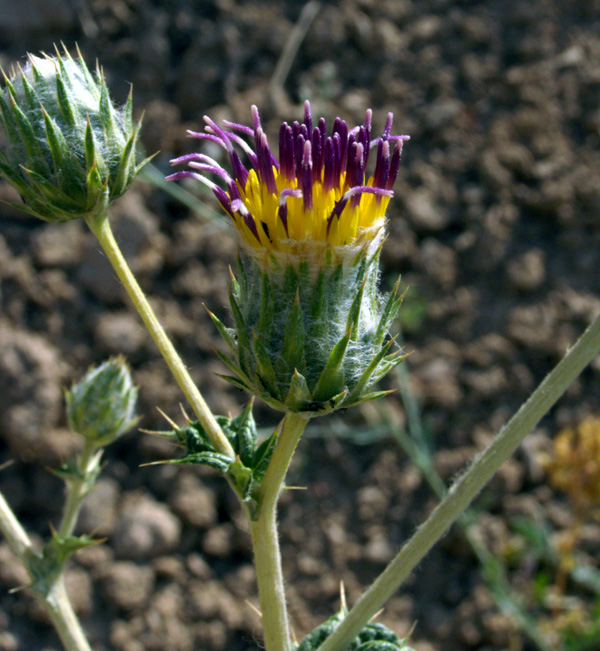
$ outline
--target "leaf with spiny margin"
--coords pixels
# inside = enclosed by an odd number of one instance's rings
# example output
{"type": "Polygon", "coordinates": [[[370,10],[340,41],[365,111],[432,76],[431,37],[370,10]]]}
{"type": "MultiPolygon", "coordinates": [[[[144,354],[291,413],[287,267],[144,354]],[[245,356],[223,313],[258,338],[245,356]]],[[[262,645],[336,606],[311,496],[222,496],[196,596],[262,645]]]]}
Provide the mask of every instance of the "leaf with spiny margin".
{"type": "Polygon", "coordinates": [[[223,431],[230,440],[235,451],[244,465],[250,467],[252,463],[253,456],[256,445],[256,424],[252,413],[253,403],[252,399],[241,413],[229,422],[226,426],[222,426],[223,431]]]}
{"type": "Polygon", "coordinates": [[[392,339],[384,345],[378,353],[373,358],[361,375],[356,384],[352,389],[348,397],[348,402],[352,403],[359,398],[361,393],[369,386],[372,384],[371,377],[378,367],[381,361],[386,355],[390,348],[395,343],[395,339],[392,339]]]}
{"type": "Polygon", "coordinates": [[[191,454],[207,452],[214,452],[214,446],[206,434],[202,426],[198,421],[189,424],[184,430],[178,430],[177,433],[180,437],[185,449],[186,454],[191,454]]]}
{"type": "Polygon", "coordinates": [[[194,464],[199,465],[206,465],[220,472],[226,473],[234,460],[218,452],[207,451],[198,453],[190,454],[178,459],[171,459],[164,462],[166,463],[176,465],[194,464]]]}
{"type": "Polygon", "coordinates": [[[261,443],[255,450],[252,461],[253,477],[259,484],[263,478],[268,466],[278,439],[278,430],[275,430],[270,436],[263,441],[261,443]]]}
{"type": "Polygon", "coordinates": [[[240,498],[245,501],[249,496],[250,490],[252,486],[252,473],[251,469],[239,461],[234,461],[228,468],[227,475],[233,483],[240,498]]]}
{"type": "Polygon", "coordinates": [[[306,405],[310,404],[313,399],[309,390],[304,376],[295,370],[294,374],[291,379],[288,393],[283,404],[292,411],[302,411],[306,405]]]}
{"type": "Polygon", "coordinates": [[[326,400],[333,392],[343,390],[344,380],[344,375],[343,370],[341,370],[352,331],[352,326],[347,332],[333,348],[320,376],[312,392],[312,397],[313,401],[319,401],[326,400]]]}
{"type": "Polygon", "coordinates": [[[219,333],[226,344],[234,355],[237,349],[237,345],[235,339],[228,328],[222,323],[214,313],[207,309],[207,311],[213,323],[216,327],[219,333]]]}
{"type": "Polygon", "coordinates": [[[85,478],[84,477],[82,472],[74,459],[69,459],[57,468],[49,469],[52,474],[66,482],[79,481],[85,478]]]}
{"type": "Polygon", "coordinates": [[[294,368],[302,374],[305,373],[306,368],[305,349],[304,324],[298,293],[296,291],[296,297],[289,312],[286,323],[282,347],[279,356],[275,361],[274,367],[277,377],[282,378],[289,374],[290,370],[294,368]]]}

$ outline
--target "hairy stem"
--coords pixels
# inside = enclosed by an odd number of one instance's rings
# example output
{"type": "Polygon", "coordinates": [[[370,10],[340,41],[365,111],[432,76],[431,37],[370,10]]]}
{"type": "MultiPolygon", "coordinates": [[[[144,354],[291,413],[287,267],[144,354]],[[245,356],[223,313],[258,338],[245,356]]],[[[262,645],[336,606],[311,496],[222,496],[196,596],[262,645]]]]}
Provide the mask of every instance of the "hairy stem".
{"type": "Polygon", "coordinates": [[[82,630],[76,615],[73,609],[65,588],[62,573],[44,598],[44,603],[49,614],[55,629],[60,637],[66,651],[91,651],[91,648],[82,630]]]}
{"type": "Polygon", "coordinates": [[[363,595],[334,632],[319,646],[319,651],[344,651],[359,632],[394,593],[429,550],[468,507],[471,502],[502,464],[515,450],[525,437],[549,410],[581,372],[600,351],[600,315],[534,392],[492,442],[473,462],[469,468],[450,489],[446,496],[383,572],[363,595]]]}
{"type": "Polygon", "coordinates": [[[290,461],[299,439],[307,423],[307,419],[297,414],[287,413],[281,425],[281,429],[274,452],[256,497],[258,504],[258,514],[256,519],[250,521],[250,525],[259,593],[264,633],[264,640],[266,651],[291,651],[288,620],[285,596],[277,527],[277,502],[290,461]]]}
{"type": "Polygon", "coordinates": [[[58,537],[64,540],[73,534],[81,508],[84,499],[90,489],[89,478],[99,464],[102,451],[98,451],[95,455],[95,445],[86,439],[80,456],[77,461],[77,468],[79,472],[79,478],[70,480],[67,484],[67,496],[62,518],[57,533],[58,537]]]}
{"type": "MultiPolygon", "coordinates": [[[[91,647],[87,641],[67,595],[61,573],[46,595],[40,595],[55,628],[61,639],[66,651],[91,651],[91,647]]],[[[37,556],[30,539],[1,493],[0,494],[0,528],[11,549],[17,556],[33,580],[30,560],[37,556]]]]}
{"type": "Polygon", "coordinates": [[[197,387],[192,380],[182,361],[158,320],[123,256],[115,239],[108,219],[105,214],[101,216],[86,218],[86,222],[98,240],[164,359],[206,433],[217,451],[231,458],[235,458],[235,453],[197,387]]]}

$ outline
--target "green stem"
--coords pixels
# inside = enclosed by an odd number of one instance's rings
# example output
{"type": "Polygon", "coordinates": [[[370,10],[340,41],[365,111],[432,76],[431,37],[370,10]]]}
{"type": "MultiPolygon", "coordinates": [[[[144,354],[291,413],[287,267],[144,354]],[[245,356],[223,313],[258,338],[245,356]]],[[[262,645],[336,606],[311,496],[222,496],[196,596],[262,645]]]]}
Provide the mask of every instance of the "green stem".
{"type": "Polygon", "coordinates": [[[64,540],[73,534],[81,508],[84,499],[90,488],[90,478],[94,473],[95,468],[97,468],[102,454],[102,449],[95,454],[96,448],[92,442],[85,440],[84,446],[80,455],[77,461],[77,466],[79,477],[71,479],[67,482],[67,496],[61,522],[58,529],[57,534],[60,539],[64,540]]]}
{"type": "Polygon", "coordinates": [[[394,593],[429,550],[468,507],[473,499],[498,469],[561,396],[580,373],[600,351],[600,315],[534,392],[492,442],[473,462],[469,468],[451,488],[446,496],[383,572],[363,595],[334,632],[319,646],[319,651],[343,651],[374,615],[394,593]]]}
{"type": "Polygon", "coordinates": [[[158,320],[123,256],[111,230],[110,223],[106,215],[102,215],[98,217],[86,217],[86,222],[98,240],[153,339],[198,419],[217,451],[231,458],[235,458],[235,454],[231,445],[225,436],[197,387],[192,380],[182,361],[158,320]]]}
{"type": "MultiPolygon", "coordinates": [[[[85,637],[65,590],[62,573],[46,595],[40,595],[55,628],[61,639],[66,651],[91,651],[91,648],[85,637]]],[[[30,560],[38,555],[34,549],[30,539],[1,493],[0,494],[0,528],[11,549],[17,556],[33,580],[30,560]]]]}
{"type": "Polygon", "coordinates": [[[286,606],[277,527],[277,502],[290,461],[299,439],[307,423],[307,419],[297,414],[287,413],[282,423],[278,440],[267,470],[256,496],[258,504],[258,514],[256,519],[250,521],[250,526],[261,609],[266,651],[291,651],[287,610],[286,606]]]}
{"type": "Polygon", "coordinates": [[[61,640],[66,651],[91,651],[91,648],[82,630],[76,615],[73,609],[65,588],[62,573],[44,598],[44,602],[53,624],[61,640]]]}

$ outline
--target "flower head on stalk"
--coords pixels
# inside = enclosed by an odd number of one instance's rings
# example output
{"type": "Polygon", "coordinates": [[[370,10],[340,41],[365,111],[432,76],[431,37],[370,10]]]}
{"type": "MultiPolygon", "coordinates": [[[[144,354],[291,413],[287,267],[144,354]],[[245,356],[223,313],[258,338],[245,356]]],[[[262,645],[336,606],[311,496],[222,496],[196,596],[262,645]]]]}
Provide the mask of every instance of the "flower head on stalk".
{"type": "Polygon", "coordinates": [[[4,152],[0,151],[0,175],[16,188],[24,202],[15,206],[46,221],[61,222],[87,216],[104,215],[110,202],[123,194],[148,160],[136,163],[136,147],[141,123],[133,125],[131,95],[122,109],[112,103],[101,69],[97,69],[95,77],[90,73],[80,53],[75,60],[65,48],[64,53],[40,57],[29,55],[27,65],[18,68],[9,76],[3,72],[5,88],[0,90],[0,126],[5,132],[7,144],[4,152]]]}
{"type": "Polygon", "coordinates": [[[409,137],[391,135],[392,113],[388,114],[381,137],[372,138],[372,112],[368,109],[363,125],[350,129],[344,120],[336,118],[329,136],[324,117],[314,124],[308,101],[304,105],[304,122],[283,123],[279,132],[279,159],[272,154],[255,105],[252,109],[252,127],[225,121],[223,129],[207,116],[204,133],[189,132],[190,137],[216,142],[227,151],[232,171],[227,171],[214,159],[200,152],[176,158],[172,164],[187,163],[191,169],[171,175],[169,180],[192,177],[208,185],[237,228],[244,253],[239,262],[239,279],[233,279],[230,299],[236,328],[231,332],[212,316],[233,353],[233,359],[222,357],[237,377],[227,379],[258,395],[277,409],[303,412],[312,415],[377,397],[380,393],[367,393],[372,385],[402,359],[398,351],[387,354],[393,344],[387,332],[401,303],[394,293],[383,300],[377,292],[378,260],[384,233],[385,215],[399,167],[403,143],[409,137]],[[377,150],[373,174],[367,177],[367,165],[371,149],[377,150]],[[207,173],[219,178],[226,189],[206,177],[207,173]],[[248,166],[241,159],[238,149],[245,153],[248,166]]]}

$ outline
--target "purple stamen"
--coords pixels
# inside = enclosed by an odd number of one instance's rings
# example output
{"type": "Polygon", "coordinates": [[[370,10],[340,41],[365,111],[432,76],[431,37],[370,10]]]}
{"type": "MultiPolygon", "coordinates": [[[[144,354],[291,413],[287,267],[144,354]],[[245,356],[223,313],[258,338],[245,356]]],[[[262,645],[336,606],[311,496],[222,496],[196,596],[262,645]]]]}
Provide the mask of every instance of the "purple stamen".
{"type": "Polygon", "coordinates": [[[340,179],[342,171],[341,163],[341,159],[342,145],[340,135],[339,133],[334,133],[332,139],[333,144],[334,148],[334,162],[333,181],[333,185],[337,187],[340,185],[340,179]]]}
{"type": "Polygon", "coordinates": [[[302,174],[301,183],[305,210],[312,210],[312,168],[311,145],[310,140],[304,143],[303,155],[301,167],[302,174]]]}
{"type": "Polygon", "coordinates": [[[376,187],[385,188],[387,183],[389,172],[389,141],[380,139],[378,147],[376,166],[373,175],[373,186],[376,187]]]}
{"type": "Polygon", "coordinates": [[[277,190],[272,163],[272,159],[268,145],[267,137],[260,126],[256,130],[256,151],[258,162],[258,170],[261,181],[265,184],[269,193],[276,194],[277,190]]]}
{"type": "Polygon", "coordinates": [[[253,217],[242,201],[238,199],[232,201],[232,212],[238,212],[243,218],[244,222],[253,234],[259,243],[262,244],[260,239],[255,221],[253,217]]]}
{"type": "Polygon", "coordinates": [[[288,124],[284,122],[280,130],[279,137],[279,147],[280,169],[281,174],[286,180],[290,181],[295,178],[294,144],[293,130],[288,124]]]}
{"type": "Polygon", "coordinates": [[[321,142],[321,132],[316,126],[312,135],[312,164],[313,182],[321,181],[321,175],[323,167],[323,150],[321,142]]]}
{"type": "Polygon", "coordinates": [[[239,182],[242,188],[245,188],[249,173],[241,161],[239,157],[235,151],[232,151],[230,155],[230,159],[232,167],[233,173],[234,178],[239,182]]]}
{"type": "Polygon", "coordinates": [[[401,156],[403,145],[403,139],[398,139],[391,158],[388,177],[385,188],[387,190],[391,190],[395,182],[399,169],[401,156]]]}
{"type": "Polygon", "coordinates": [[[223,124],[229,128],[239,132],[243,133],[248,136],[253,137],[253,129],[252,129],[246,125],[244,125],[226,120],[223,120],[223,124]]]}
{"type": "Polygon", "coordinates": [[[323,158],[323,188],[325,193],[329,192],[334,186],[335,158],[335,154],[334,150],[335,146],[331,137],[329,137],[325,140],[325,144],[323,158]]]}
{"type": "Polygon", "coordinates": [[[387,115],[382,136],[383,139],[386,140],[390,137],[393,119],[393,113],[389,112],[387,115]]]}
{"type": "Polygon", "coordinates": [[[302,159],[304,150],[305,138],[299,133],[295,141],[294,153],[295,159],[296,178],[300,181],[302,174],[302,159]]]}
{"type": "Polygon", "coordinates": [[[252,105],[251,108],[251,112],[254,130],[255,132],[261,127],[259,114],[258,109],[256,105],[252,105]]]}
{"type": "Polygon", "coordinates": [[[310,108],[310,103],[307,99],[304,104],[304,124],[307,130],[307,134],[312,133],[312,118],[310,108]]]}
{"type": "Polygon", "coordinates": [[[326,126],[326,122],[325,118],[321,117],[318,122],[318,128],[321,134],[321,143],[322,145],[325,141],[327,136],[326,126]]]}

